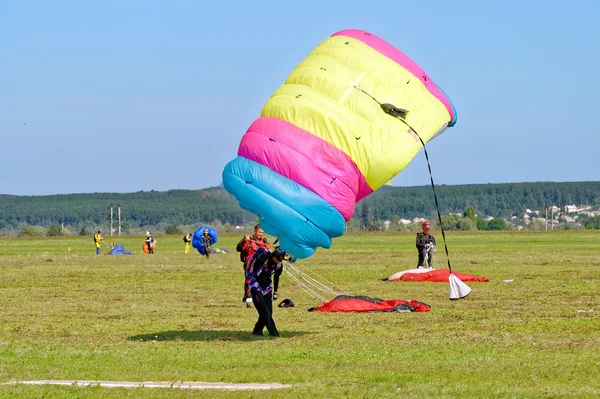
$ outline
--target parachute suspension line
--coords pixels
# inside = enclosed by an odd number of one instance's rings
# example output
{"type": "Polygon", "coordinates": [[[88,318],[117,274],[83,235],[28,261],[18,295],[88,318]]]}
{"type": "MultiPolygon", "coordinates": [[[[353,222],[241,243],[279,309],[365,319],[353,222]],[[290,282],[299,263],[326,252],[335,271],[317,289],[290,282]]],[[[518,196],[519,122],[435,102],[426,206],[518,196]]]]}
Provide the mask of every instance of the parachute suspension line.
{"type": "MultiPolygon", "coordinates": [[[[349,294],[342,291],[336,291],[326,286],[310,276],[295,265],[290,264],[288,265],[292,267],[290,268],[295,268],[298,272],[304,276],[306,276],[306,279],[313,281],[316,285],[322,286],[324,291],[337,295],[346,294],[350,295],[349,294]]],[[[331,282],[327,280],[318,274],[316,273],[312,273],[315,275],[321,280],[328,284],[328,285],[337,289],[341,289],[331,282]]]]}
{"type": "Polygon", "coordinates": [[[436,194],[434,181],[433,179],[432,172],[428,155],[426,148],[425,143],[420,136],[403,118],[397,117],[401,121],[412,130],[422,143],[428,167],[432,189],[433,191],[436,208],[437,213],[444,242],[444,245],[447,258],[449,272],[452,274],[452,270],[449,255],[447,244],[439,207],[438,199],[436,194]]]}
{"type": "Polygon", "coordinates": [[[287,265],[288,269],[293,271],[293,274],[300,279],[301,279],[306,283],[302,283],[306,286],[310,284],[314,290],[319,290],[324,293],[331,294],[336,296],[342,293],[337,292],[331,288],[321,283],[307,274],[301,270],[296,266],[288,263],[287,265]]]}
{"type": "Polygon", "coordinates": [[[291,279],[293,283],[303,290],[304,292],[318,300],[323,303],[327,302],[325,298],[302,282],[302,281],[299,276],[294,273],[290,273],[288,269],[288,271],[287,276],[291,279]]]}
{"type": "Polygon", "coordinates": [[[380,102],[370,94],[359,87],[355,85],[354,87],[362,92],[378,103],[382,110],[389,115],[403,122],[419,139],[423,146],[424,151],[429,171],[431,184],[434,196],[437,214],[444,242],[445,250],[447,257],[448,267],[451,274],[452,272],[448,250],[443,226],[437,197],[428,154],[426,148],[425,143],[416,130],[412,128],[405,119],[408,112],[409,111],[402,108],[395,107],[394,105],[387,103],[382,103],[380,102]]]}
{"type": "MultiPolygon", "coordinates": [[[[293,282],[307,293],[323,302],[328,302],[323,294],[337,296],[343,294],[336,291],[313,278],[298,268],[298,267],[286,261],[287,274],[293,282]]],[[[327,282],[331,285],[332,284],[325,280],[327,282]]]]}

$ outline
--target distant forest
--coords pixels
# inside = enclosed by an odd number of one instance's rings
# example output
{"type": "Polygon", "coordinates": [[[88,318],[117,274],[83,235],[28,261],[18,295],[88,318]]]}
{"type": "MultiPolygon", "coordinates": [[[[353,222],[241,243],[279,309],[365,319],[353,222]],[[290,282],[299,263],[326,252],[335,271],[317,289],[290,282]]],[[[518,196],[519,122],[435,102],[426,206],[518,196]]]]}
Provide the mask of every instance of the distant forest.
{"type": "MultiPolygon", "coordinates": [[[[142,229],[146,226],[190,225],[205,223],[224,225],[244,225],[256,222],[256,216],[242,209],[234,197],[221,187],[215,187],[199,190],[172,190],[164,192],[155,191],[128,193],[101,193],[31,196],[0,195],[0,232],[12,231],[28,226],[66,226],[72,231],[93,229],[97,226],[108,226],[109,210],[112,205],[115,227],[117,222],[117,207],[120,207],[122,230],[142,229]]],[[[436,187],[441,214],[462,213],[468,207],[472,207],[480,218],[488,216],[509,219],[513,216],[521,216],[526,209],[543,211],[546,207],[570,205],[600,205],[600,182],[538,182],[532,183],[479,184],[473,185],[441,185],[436,187]]],[[[407,187],[384,186],[357,204],[353,219],[360,220],[365,218],[365,212],[374,221],[422,217],[436,219],[435,204],[431,186],[407,187]]]]}

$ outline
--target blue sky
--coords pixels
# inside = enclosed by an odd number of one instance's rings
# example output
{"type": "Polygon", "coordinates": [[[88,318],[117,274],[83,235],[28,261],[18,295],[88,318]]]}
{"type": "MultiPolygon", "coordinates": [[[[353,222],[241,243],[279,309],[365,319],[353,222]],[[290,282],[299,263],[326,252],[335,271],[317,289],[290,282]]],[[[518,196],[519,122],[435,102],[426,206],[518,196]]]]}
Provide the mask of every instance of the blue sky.
{"type": "MultiPolygon", "coordinates": [[[[223,166],[235,156],[241,136],[294,67],[321,42],[336,31],[353,28],[367,30],[390,42],[418,63],[451,98],[458,112],[458,124],[427,145],[436,184],[447,185],[515,182],[600,180],[598,123],[600,83],[600,3],[594,0],[552,1],[432,1],[386,2],[308,0],[301,2],[264,1],[248,2],[160,1],[21,1],[0,1],[0,193],[22,195],[100,192],[132,192],[142,190],[196,189],[219,185],[223,166]]],[[[395,186],[417,186],[430,184],[423,150],[392,182],[395,186]]]]}

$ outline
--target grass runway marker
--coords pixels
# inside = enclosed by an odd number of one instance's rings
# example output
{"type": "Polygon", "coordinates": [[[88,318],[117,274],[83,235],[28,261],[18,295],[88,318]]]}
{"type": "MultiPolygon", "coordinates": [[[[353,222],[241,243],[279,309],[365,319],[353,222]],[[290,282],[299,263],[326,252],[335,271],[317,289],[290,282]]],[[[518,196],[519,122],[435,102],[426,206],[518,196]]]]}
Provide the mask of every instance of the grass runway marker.
{"type": "Polygon", "coordinates": [[[190,389],[211,389],[234,390],[263,390],[287,388],[292,387],[290,385],[275,383],[220,383],[198,382],[140,382],[118,381],[62,380],[34,380],[30,381],[15,381],[2,384],[3,385],[16,385],[20,384],[27,385],[54,385],[73,386],[99,386],[107,388],[138,388],[142,387],[149,388],[167,388],[190,389]]]}

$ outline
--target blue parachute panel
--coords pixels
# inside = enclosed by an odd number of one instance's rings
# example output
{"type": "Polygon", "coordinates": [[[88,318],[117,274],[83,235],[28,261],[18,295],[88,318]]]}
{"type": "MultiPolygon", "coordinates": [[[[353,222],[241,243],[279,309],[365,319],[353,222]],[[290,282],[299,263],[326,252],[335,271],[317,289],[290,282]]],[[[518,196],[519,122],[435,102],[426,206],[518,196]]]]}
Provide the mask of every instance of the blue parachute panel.
{"type": "Polygon", "coordinates": [[[125,250],[123,246],[124,245],[118,244],[114,246],[109,252],[110,255],[129,255],[133,253],[129,251],[125,251],[125,250]]]}
{"type": "Polygon", "coordinates": [[[226,190],[235,196],[242,208],[255,213],[261,218],[261,225],[268,234],[278,236],[280,240],[280,248],[299,258],[310,257],[318,246],[326,248],[331,247],[331,238],[341,236],[345,230],[345,220],[339,211],[328,202],[310,190],[258,163],[239,156],[227,164],[223,172],[223,183],[226,190]]]}

